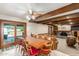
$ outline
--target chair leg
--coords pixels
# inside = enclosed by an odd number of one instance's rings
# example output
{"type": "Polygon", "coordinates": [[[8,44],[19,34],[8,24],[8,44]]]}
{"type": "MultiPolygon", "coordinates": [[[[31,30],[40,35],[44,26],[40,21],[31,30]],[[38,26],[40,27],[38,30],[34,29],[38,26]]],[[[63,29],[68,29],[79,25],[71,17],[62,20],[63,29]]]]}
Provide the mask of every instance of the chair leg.
{"type": "Polygon", "coordinates": [[[15,44],[15,50],[17,53],[17,48],[15,44]]]}
{"type": "Polygon", "coordinates": [[[21,55],[22,54],[23,57],[25,55],[23,51],[22,51],[21,55]]]}
{"type": "Polygon", "coordinates": [[[19,46],[19,50],[22,56],[24,54],[24,50],[22,46],[19,46]]]}

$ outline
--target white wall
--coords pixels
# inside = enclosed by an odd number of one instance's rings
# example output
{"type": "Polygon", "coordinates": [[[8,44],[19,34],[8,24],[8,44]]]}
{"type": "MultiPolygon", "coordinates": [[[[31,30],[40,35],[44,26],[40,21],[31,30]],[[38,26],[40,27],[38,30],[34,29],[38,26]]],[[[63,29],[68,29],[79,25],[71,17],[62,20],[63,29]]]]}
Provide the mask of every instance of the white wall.
{"type": "Polygon", "coordinates": [[[0,15],[0,19],[3,20],[18,21],[20,22],[27,22],[27,24],[27,35],[30,35],[32,33],[37,34],[44,33],[48,33],[48,26],[46,25],[41,24],[31,23],[28,22],[27,21],[27,20],[22,19],[14,17],[2,15],[0,15]]]}
{"type": "Polygon", "coordinates": [[[27,35],[30,35],[32,33],[37,34],[44,33],[48,33],[48,26],[46,25],[33,23],[27,23],[27,35]]]}

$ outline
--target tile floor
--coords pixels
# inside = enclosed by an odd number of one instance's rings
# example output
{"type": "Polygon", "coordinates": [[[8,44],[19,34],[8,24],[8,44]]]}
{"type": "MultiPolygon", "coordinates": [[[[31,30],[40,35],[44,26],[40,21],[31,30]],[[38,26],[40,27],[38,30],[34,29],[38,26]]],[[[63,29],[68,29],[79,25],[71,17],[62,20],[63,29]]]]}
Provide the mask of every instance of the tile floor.
{"type": "Polygon", "coordinates": [[[66,39],[63,39],[57,38],[59,43],[58,42],[58,47],[57,51],[58,51],[62,52],[71,56],[79,56],[79,45],[76,44],[76,48],[72,48],[68,47],[66,43],[66,39]]]}

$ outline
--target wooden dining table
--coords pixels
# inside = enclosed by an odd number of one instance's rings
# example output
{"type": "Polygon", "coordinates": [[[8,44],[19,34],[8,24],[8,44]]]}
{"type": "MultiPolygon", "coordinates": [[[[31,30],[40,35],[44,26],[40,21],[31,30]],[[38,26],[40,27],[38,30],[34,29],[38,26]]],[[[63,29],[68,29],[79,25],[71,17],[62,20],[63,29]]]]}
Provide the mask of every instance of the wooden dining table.
{"type": "Polygon", "coordinates": [[[38,49],[42,48],[43,46],[47,45],[47,43],[51,41],[47,40],[41,39],[38,39],[31,37],[26,37],[25,41],[27,41],[29,45],[34,47],[38,49]]]}

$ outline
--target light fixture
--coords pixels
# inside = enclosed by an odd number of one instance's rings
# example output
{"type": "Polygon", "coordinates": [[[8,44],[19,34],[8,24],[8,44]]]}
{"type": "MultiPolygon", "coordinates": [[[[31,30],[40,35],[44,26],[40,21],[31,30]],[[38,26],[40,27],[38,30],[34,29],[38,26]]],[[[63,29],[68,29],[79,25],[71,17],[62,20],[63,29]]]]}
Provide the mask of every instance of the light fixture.
{"type": "Polygon", "coordinates": [[[67,16],[66,18],[69,19],[71,17],[67,16]]]}
{"type": "Polygon", "coordinates": [[[72,22],[68,23],[72,25],[74,23],[72,22]]]}
{"type": "Polygon", "coordinates": [[[31,20],[30,16],[26,16],[27,21],[28,20],[31,20]]]}
{"type": "Polygon", "coordinates": [[[68,20],[70,22],[73,20],[68,20]]]}

